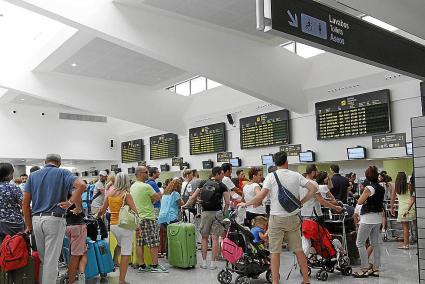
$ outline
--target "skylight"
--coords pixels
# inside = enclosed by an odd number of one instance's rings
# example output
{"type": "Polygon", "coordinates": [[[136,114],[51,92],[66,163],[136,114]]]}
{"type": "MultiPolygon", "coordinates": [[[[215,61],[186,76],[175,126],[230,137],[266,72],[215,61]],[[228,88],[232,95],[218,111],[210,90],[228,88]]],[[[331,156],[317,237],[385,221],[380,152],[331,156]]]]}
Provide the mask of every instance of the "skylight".
{"type": "Polygon", "coordinates": [[[368,15],[366,15],[361,17],[363,20],[375,25],[382,28],[387,30],[391,32],[398,30],[399,29],[395,27],[382,21],[372,17],[368,15]]]}
{"type": "Polygon", "coordinates": [[[206,78],[202,76],[198,76],[193,78],[168,87],[167,90],[180,95],[187,96],[193,95],[199,93],[221,86],[223,84],[221,84],[210,79],[206,78]]]}
{"type": "Polygon", "coordinates": [[[3,1],[0,1],[0,18],[1,50],[0,59],[3,65],[6,63],[15,64],[17,60],[33,60],[33,56],[43,48],[62,28],[66,27],[66,25],[41,15],[3,1]]]}
{"type": "Polygon", "coordinates": [[[293,42],[286,43],[281,45],[281,47],[283,47],[288,50],[304,58],[310,58],[326,52],[322,50],[311,46],[310,46],[297,42],[291,41],[293,42]]]}

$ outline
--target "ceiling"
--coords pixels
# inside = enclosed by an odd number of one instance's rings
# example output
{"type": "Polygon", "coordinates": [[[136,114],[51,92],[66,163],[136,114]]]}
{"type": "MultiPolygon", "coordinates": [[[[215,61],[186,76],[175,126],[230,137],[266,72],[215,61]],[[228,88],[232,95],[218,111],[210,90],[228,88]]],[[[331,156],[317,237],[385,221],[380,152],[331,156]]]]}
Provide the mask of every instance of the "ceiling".
{"type": "Polygon", "coordinates": [[[186,72],[180,69],[120,46],[105,40],[99,38],[95,38],[79,50],[60,65],[54,69],[55,72],[101,79],[125,82],[130,83],[148,86],[153,86],[180,76],[186,72]]]}
{"type": "Polygon", "coordinates": [[[272,39],[276,37],[256,30],[256,5],[255,0],[176,0],[118,0],[114,2],[124,3],[140,7],[146,5],[194,19],[226,28],[264,39],[272,39]]]}
{"type": "MultiPolygon", "coordinates": [[[[286,40],[256,30],[255,0],[119,0],[109,1],[87,0],[74,0],[78,9],[71,11],[73,5],[66,1],[5,0],[75,28],[80,33],[93,37],[66,51],[72,40],[65,41],[58,49],[62,49],[61,58],[54,57],[56,50],[44,57],[45,62],[53,62],[51,70],[40,72],[31,69],[29,73],[35,77],[27,84],[26,78],[7,81],[0,71],[0,87],[4,81],[25,93],[34,94],[37,98],[18,94],[10,103],[63,108],[67,102],[79,101],[78,109],[98,103],[102,114],[141,124],[157,129],[178,132],[177,119],[189,121],[195,117],[199,118],[230,111],[229,108],[242,109],[254,98],[261,104],[265,101],[281,107],[293,100],[305,105],[304,101],[323,95],[335,97],[345,92],[346,85],[359,85],[358,92],[364,86],[372,87],[368,82],[380,78],[380,82],[386,80],[384,70],[375,70],[366,64],[351,62],[330,53],[306,60],[298,57],[277,46],[277,42],[286,40]],[[203,97],[182,99],[173,94],[167,94],[164,90],[168,85],[182,81],[189,74],[205,76],[231,87],[220,88],[224,100],[232,102],[228,104],[214,104],[214,91],[203,97]],[[157,124],[153,124],[153,115],[146,110],[140,113],[128,106],[114,103],[121,94],[122,102],[140,98],[140,103],[152,105],[152,100],[157,102],[154,115],[161,109],[174,108],[180,111],[157,113],[157,124]],[[88,11],[83,7],[92,7],[97,1],[103,9],[88,11]],[[329,92],[337,87],[344,91],[329,92]],[[169,113],[179,114],[165,119],[169,113]],[[212,106],[205,111],[204,105],[212,106]],[[50,103],[50,99],[61,104],[50,103]],[[236,89],[241,94],[233,94],[236,89]]],[[[346,6],[358,2],[349,0],[319,0],[326,4],[357,16],[373,10],[372,4],[352,9],[346,6]]],[[[394,0],[388,0],[394,10],[403,9],[403,4],[394,0]]],[[[131,129],[140,130],[132,124],[131,129]]],[[[297,110],[294,102],[291,109],[297,110]]],[[[405,21],[416,21],[405,17],[405,21]]],[[[391,24],[390,19],[382,19],[391,24]]],[[[18,69],[17,74],[25,73],[18,69]]]]}
{"type": "Polygon", "coordinates": [[[69,110],[75,110],[80,111],[80,110],[73,108],[70,107],[65,105],[52,102],[39,98],[28,95],[17,93],[13,94],[15,93],[13,91],[9,91],[8,95],[10,95],[14,94],[14,98],[9,101],[10,104],[24,105],[35,106],[45,107],[52,108],[57,108],[69,110]]]}

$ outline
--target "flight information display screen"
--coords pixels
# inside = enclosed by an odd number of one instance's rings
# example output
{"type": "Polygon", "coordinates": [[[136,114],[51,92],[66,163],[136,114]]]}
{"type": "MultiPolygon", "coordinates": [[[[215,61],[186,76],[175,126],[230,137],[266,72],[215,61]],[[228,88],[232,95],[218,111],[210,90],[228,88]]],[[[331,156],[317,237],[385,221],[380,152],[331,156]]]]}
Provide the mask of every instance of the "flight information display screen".
{"type": "Polygon", "coordinates": [[[286,144],[290,144],[289,119],[289,110],[280,110],[274,112],[266,113],[240,119],[240,137],[241,149],[245,149],[269,146],[286,144]]]}
{"type": "Polygon", "coordinates": [[[141,161],[144,159],[144,148],[143,141],[142,139],[139,139],[130,141],[122,142],[121,145],[121,153],[122,163],[129,163],[141,161]]]}
{"type": "Polygon", "coordinates": [[[150,138],[150,160],[160,159],[171,158],[178,156],[178,138],[176,134],[170,133],[165,134],[151,137],[150,138]]]}
{"type": "Polygon", "coordinates": [[[315,105],[316,113],[317,140],[335,139],[356,136],[362,136],[383,133],[387,133],[391,132],[390,107],[390,94],[389,90],[382,90],[373,92],[316,103],[315,105]]]}
{"type": "Polygon", "coordinates": [[[226,151],[226,142],[225,123],[219,123],[195,128],[189,129],[190,155],[204,154],[209,153],[222,152],[226,151]]]}

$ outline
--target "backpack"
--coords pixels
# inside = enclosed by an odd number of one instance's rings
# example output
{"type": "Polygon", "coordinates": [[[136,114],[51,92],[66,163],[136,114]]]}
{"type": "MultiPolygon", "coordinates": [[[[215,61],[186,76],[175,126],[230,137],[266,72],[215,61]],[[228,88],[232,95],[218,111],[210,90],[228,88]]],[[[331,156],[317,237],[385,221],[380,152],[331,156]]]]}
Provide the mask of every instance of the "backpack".
{"type": "Polygon", "coordinates": [[[217,181],[211,180],[205,183],[200,192],[200,197],[201,203],[203,207],[208,207],[215,204],[213,203],[217,201],[218,200],[215,200],[216,191],[218,188],[219,183],[217,181]]]}
{"type": "Polygon", "coordinates": [[[27,266],[28,264],[30,253],[30,246],[28,236],[24,233],[20,233],[13,236],[7,235],[3,241],[0,247],[0,267],[2,271],[6,272],[18,269],[27,266]]]}

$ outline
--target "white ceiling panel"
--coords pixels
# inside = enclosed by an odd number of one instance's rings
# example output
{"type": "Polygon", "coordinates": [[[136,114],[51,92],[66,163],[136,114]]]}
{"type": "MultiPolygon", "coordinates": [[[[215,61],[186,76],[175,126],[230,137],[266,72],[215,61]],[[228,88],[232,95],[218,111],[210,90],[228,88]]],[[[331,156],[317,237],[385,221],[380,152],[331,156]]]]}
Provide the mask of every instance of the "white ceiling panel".
{"type": "Polygon", "coordinates": [[[130,83],[148,86],[154,86],[182,75],[185,71],[128,49],[99,38],[95,38],[54,70],[55,72],[96,78],[130,83]]]}
{"type": "Polygon", "coordinates": [[[255,0],[169,0],[146,0],[142,1],[138,0],[115,0],[118,2],[139,6],[142,4],[148,5],[156,8],[185,16],[194,19],[206,22],[220,26],[265,39],[273,39],[275,36],[256,30],[256,11],[255,0]]]}

